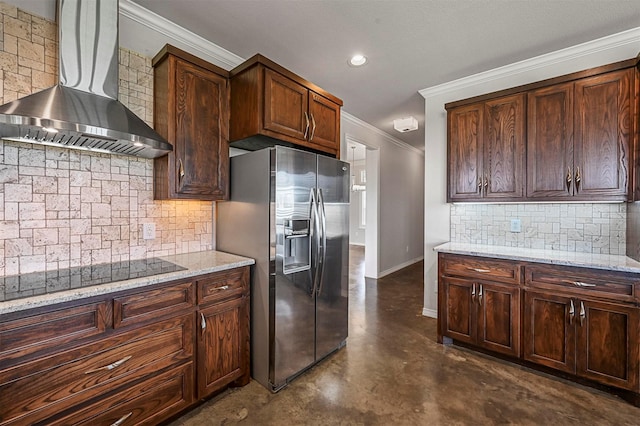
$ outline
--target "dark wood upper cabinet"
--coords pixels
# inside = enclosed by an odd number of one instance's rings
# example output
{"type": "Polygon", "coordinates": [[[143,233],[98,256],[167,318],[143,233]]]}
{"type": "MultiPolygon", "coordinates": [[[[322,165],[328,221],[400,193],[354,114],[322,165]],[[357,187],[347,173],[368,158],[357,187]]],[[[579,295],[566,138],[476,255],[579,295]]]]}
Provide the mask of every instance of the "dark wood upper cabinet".
{"type": "Polygon", "coordinates": [[[574,150],[574,176],[580,176],[580,182],[574,177],[574,195],[588,197],[625,199],[628,192],[628,182],[630,159],[630,138],[632,121],[631,110],[631,101],[633,97],[633,68],[580,80],[575,83],[574,150]]]}
{"type": "Polygon", "coordinates": [[[525,152],[525,94],[519,94],[485,102],[485,139],[484,166],[486,177],[485,184],[485,198],[498,198],[518,199],[524,196],[524,181],[523,183],[525,152]]]}
{"type": "Polygon", "coordinates": [[[448,115],[449,149],[449,201],[475,201],[493,199],[505,199],[514,200],[522,198],[524,194],[523,178],[525,151],[524,139],[525,117],[524,95],[520,94],[468,105],[450,110],[448,115]]]}
{"type": "Polygon", "coordinates": [[[233,146],[252,150],[271,145],[277,140],[278,142],[339,157],[340,153],[340,116],[341,100],[261,55],[256,55],[231,71],[231,101],[230,140],[233,146]]]}
{"type": "Polygon", "coordinates": [[[472,104],[450,111],[448,115],[448,129],[449,139],[448,150],[449,184],[448,201],[477,200],[482,198],[483,182],[483,150],[484,146],[483,125],[484,108],[482,104],[472,104]]]}
{"type": "Polygon", "coordinates": [[[228,198],[228,170],[229,164],[228,141],[229,103],[228,72],[167,44],[153,60],[154,72],[154,120],[156,130],[173,145],[174,150],[166,156],[154,159],[154,195],[156,199],[182,199],[223,200],[228,198]]]}
{"type": "Polygon", "coordinates": [[[448,112],[448,201],[618,201],[633,200],[635,153],[631,151],[634,146],[634,116],[637,112],[635,59],[628,60],[445,105],[448,112]]]}
{"type": "Polygon", "coordinates": [[[527,198],[560,198],[572,196],[573,164],[573,84],[569,83],[540,89],[528,93],[527,175],[527,198]]]}
{"type": "Polygon", "coordinates": [[[528,176],[527,197],[561,200],[626,200],[628,191],[631,109],[633,70],[627,69],[578,80],[574,82],[547,87],[529,93],[528,138],[528,176]]]}

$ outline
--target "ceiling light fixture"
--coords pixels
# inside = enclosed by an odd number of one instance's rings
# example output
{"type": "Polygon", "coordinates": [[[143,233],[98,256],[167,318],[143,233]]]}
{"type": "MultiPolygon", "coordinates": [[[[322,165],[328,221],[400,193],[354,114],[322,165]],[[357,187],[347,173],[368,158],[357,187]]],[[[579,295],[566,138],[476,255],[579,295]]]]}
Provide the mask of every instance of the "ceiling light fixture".
{"type": "Polygon", "coordinates": [[[367,61],[367,57],[361,54],[356,54],[349,59],[348,64],[353,67],[359,67],[365,65],[367,61]]]}
{"type": "Polygon", "coordinates": [[[418,122],[416,118],[412,116],[393,120],[393,125],[395,130],[402,133],[417,130],[418,128],[418,122]]]}

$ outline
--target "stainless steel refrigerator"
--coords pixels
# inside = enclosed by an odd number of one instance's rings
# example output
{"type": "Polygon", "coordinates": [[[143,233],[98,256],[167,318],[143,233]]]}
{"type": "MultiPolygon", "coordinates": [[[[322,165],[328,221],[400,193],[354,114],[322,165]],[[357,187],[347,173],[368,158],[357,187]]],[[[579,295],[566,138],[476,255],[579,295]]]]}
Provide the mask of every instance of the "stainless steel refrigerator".
{"type": "Polygon", "coordinates": [[[278,391],[296,376],[345,344],[348,330],[348,251],[349,229],[349,164],[326,156],[284,147],[278,146],[230,158],[230,201],[217,203],[216,249],[256,259],[251,278],[251,355],[252,377],[270,390],[278,391]]]}

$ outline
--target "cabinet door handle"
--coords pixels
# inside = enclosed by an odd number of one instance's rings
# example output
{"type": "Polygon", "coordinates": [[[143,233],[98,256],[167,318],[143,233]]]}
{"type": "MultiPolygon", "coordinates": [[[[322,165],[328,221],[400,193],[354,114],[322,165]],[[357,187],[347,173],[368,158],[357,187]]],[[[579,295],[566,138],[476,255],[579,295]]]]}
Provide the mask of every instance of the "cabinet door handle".
{"type": "Polygon", "coordinates": [[[90,374],[101,371],[109,371],[114,369],[118,367],[126,362],[132,358],[132,356],[128,356],[111,364],[105,366],[90,370],[86,371],[85,374],[90,374]]]}
{"type": "Polygon", "coordinates": [[[580,187],[581,179],[580,169],[578,165],[575,177],[575,184],[576,192],[578,192],[580,187]]]}
{"type": "Polygon", "coordinates": [[[205,317],[203,313],[201,311],[200,316],[201,314],[201,327],[203,336],[206,329],[207,325],[205,317]]]}
{"type": "Polygon", "coordinates": [[[572,173],[569,167],[568,166],[566,180],[567,190],[570,194],[571,192],[571,187],[572,177],[572,173]]]}
{"type": "Polygon", "coordinates": [[[485,196],[486,196],[489,183],[489,181],[486,174],[485,174],[484,178],[484,182],[485,196]]]}
{"type": "Polygon", "coordinates": [[[598,285],[594,284],[577,281],[574,281],[573,284],[578,287],[595,287],[598,285]]]}
{"type": "Polygon", "coordinates": [[[313,140],[316,128],[316,124],[315,119],[313,115],[314,114],[310,114],[312,122],[312,129],[311,134],[309,140],[310,141],[312,141],[313,140]]]}
{"type": "Polygon", "coordinates": [[[575,309],[573,300],[571,298],[570,302],[569,315],[569,323],[572,324],[573,324],[575,313],[575,309]]]}
{"type": "Polygon", "coordinates": [[[586,314],[583,302],[581,300],[580,305],[580,314],[579,312],[580,320],[580,326],[583,326],[585,318],[586,318],[586,314]]]}
{"type": "Polygon", "coordinates": [[[128,418],[132,416],[133,412],[131,412],[121,417],[120,419],[113,423],[112,424],[111,426],[119,426],[123,424],[128,418]]]}
{"type": "Polygon", "coordinates": [[[481,196],[482,194],[483,181],[482,176],[478,175],[480,176],[477,177],[478,183],[477,182],[478,192],[479,192],[481,196]]]}
{"type": "Polygon", "coordinates": [[[470,270],[480,273],[488,273],[492,271],[488,269],[472,268],[467,268],[470,270]]]}
{"type": "Polygon", "coordinates": [[[308,113],[305,110],[304,114],[306,122],[306,125],[303,137],[305,139],[307,139],[307,137],[310,125],[310,122],[308,113]]]}
{"type": "Polygon", "coordinates": [[[476,293],[476,283],[472,284],[472,289],[471,294],[472,302],[475,303],[476,293]]]}
{"type": "Polygon", "coordinates": [[[185,173],[182,160],[180,158],[179,160],[179,183],[181,184],[183,179],[185,175],[185,173]]]}
{"type": "Polygon", "coordinates": [[[479,286],[478,299],[479,306],[480,305],[482,305],[483,287],[483,286],[481,283],[479,286]]]}

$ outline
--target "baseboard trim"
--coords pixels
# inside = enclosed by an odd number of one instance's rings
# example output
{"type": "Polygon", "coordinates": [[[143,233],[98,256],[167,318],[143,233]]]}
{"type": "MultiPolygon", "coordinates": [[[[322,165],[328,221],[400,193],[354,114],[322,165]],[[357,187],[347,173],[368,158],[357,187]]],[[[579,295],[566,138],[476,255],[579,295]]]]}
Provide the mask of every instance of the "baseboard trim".
{"type": "Polygon", "coordinates": [[[437,319],[437,310],[433,309],[430,309],[425,307],[422,311],[422,315],[428,317],[437,319]]]}
{"type": "Polygon", "coordinates": [[[401,264],[395,266],[384,271],[382,271],[378,274],[378,278],[381,278],[385,276],[398,271],[404,268],[420,261],[424,260],[424,255],[423,255],[405,262],[401,264]]]}

